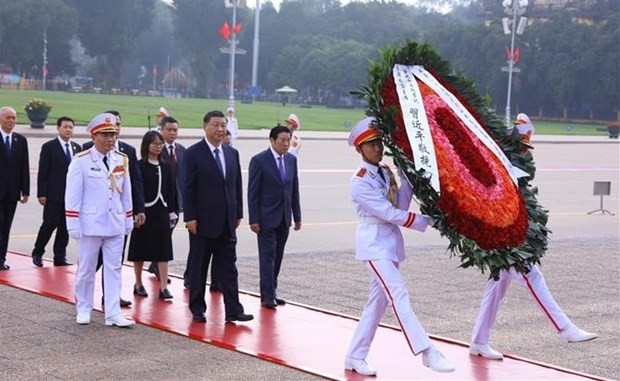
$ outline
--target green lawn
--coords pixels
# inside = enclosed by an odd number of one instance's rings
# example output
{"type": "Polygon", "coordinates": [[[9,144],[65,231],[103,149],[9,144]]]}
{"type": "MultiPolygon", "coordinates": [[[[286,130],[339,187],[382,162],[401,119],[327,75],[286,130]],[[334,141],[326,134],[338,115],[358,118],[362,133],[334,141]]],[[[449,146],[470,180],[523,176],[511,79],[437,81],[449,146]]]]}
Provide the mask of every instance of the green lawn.
{"type": "MultiPolygon", "coordinates": [[[[18,110],[18,124],[30,124],[22,106],[31,98],[42,98],[52,103],[53,107],[48,119],[48,125],[54,123],[57,118],[64,115],[72,117],[78,125],[86,125],[94,115],[110,109],[115,109],[121,112],[124,126],[148,126],[147,115],[152,115],[151,124],[155,124],[154,116],[160,106],[164,106],[180,123],[183,128],[201,128],[203,115],[208,111],[216,109],[224,111],[227,107],[227,99],[180,99],[156,97],[121,95],[111,95],[82,93],[0,90],[0,106],[9,105],[18,110]]],[[[302,108],[297,104],[288,104],[284,106],[280,103],[257,102],[250,104],[244,104],[237,100],[236,107],[240,129],[251,129],[270,128],[286,119],[290,113],[296,113],[300,118],[303,130],[326,131],[346,131],[345,123],[353,124],[364,117],[363,109],[335,109],[318,106],[310,108],[302,108]]],[[[600,125],[593,124],[559,123],[535,121],[536,133],[548,135],[596,135],[607,134],[596,130],[600,125]]]]}

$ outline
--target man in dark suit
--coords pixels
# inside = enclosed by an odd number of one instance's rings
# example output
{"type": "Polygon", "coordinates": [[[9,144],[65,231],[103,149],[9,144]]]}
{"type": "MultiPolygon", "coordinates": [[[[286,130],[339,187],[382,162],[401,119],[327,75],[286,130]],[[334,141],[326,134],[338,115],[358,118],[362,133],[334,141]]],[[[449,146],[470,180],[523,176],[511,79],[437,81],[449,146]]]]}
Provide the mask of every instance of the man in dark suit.
{"type": "Polygon", "coordinates": [[[188,260],[190,264],[190,288],[189,307],[195,322],[206,322],[205,312],[207,307],[205,300],[206,280],[209,262],[212,256],[220,271],[219,278],[222,289],[225,306],[225,318],[227,322],[252,320],[253,316],[245,313],[238,296],[238,272],[236,266],[236,230],[243,216],[242,193],[242,180],[238,150],[222,144],[226,130],[226,116],[220,111],[212,111],[207,113],[203,119],[203,128],[205,132],[205,138],[188,148],[185,157],[186,179],[184,190],[184,219],[190,235],[190,251],[188,260]]]}
{"type": "MultiPolygon", "coordinates": [[[[117,138],[114,149],[123,153],[128,156],[133,209],[135,222],[135,228],[142,226],[146,220],[145,212],[143,186],[141,172],[138,165],[138,161],[135,148],[124,142],[117,139],[120,135],[121,127],[121,117],[119,112],[115,110],[110,110],[105,112],[116,116],[117,138]]],[[[103,264],[102,250],[100,250],[96,269],[98,270],[103,264]]],[[[133,302],[121,298],[121,307],[129,307],[133,302]]],[[[93,145],[93,141],[83,144],[83,150],[90,149],[93,145]]],[[[123,259],[127,240],[127,236],[125,236],[121,257],[123,259]]]]}
{"type": "Polygon", "coordinates": [[[54,260],[54,266],[64,266],[71,265],[66,259],[66,248],[69,242],[69,238],[66,226],[64,196],[65,198],[66,178],[69,164],[75,154],[81,151],[81,146],[70,140],[73,134],[74,122],[71,118],[64,116],[57,119],[57,137],[43,144],[40,154],[37,187],[37,195],[39,203],[43,206],[43,222],[39,230],[32,253],[33,264],[38,267],[44,267],[42,258],[45,251],[45,247],[49,241],[54,230],[56,230],[56,235],[53,246],[54,260]]]}
{"type": "Polygon", "coordinates": [[[294,230],[302,228],[297,163],[296,156],[287,153],[291,140],[291,132],[287,127],[279,125],[271,129],[269,136],[271,147],[264,151],[252,157],[249,166],[248,203],[250,228],[257,236],[259,252],[260,283],[261,303],[266,308],[274,308],[278,305],[282,305],[286,302],[277,296],[278,277],[280,270],[284,252],[284,248],[288,237],[292,218],[294,222],[294,230]]]}
{"type": "Polygon", "coordinates": [[[0,271],[11,269],[6,263],[6,256],[10,231],[18,202],[24,203],[28,202],[30,185],[29,172],[29,162],[27,141],[25,137],[13,131],[16,124],[16,111],[11,106],[0,107],[0,131],[2,140],[0,158],[0,271]]]}

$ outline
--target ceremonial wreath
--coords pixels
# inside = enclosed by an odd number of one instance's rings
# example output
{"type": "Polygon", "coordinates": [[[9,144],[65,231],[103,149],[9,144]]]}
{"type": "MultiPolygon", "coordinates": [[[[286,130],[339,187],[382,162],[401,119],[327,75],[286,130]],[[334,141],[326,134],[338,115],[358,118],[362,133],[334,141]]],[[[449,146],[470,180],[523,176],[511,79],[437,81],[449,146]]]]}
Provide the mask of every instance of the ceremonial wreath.
{"type": "Polygon", "coordinates": [[[383,141],[395,163],[405,174],[412,185],[422,213],[431,216],[441,234],[449,239],[450,256],[460,256],[462,268],[474,266],[496,278],[501,270],[512,267],[521,272],[527,272],[532,264],[539,263],[547,248],[548,230],[546,226],[548,214],[538,202],[530,186],[536,169],[531,154],[519,144],[523,136],[514,130],[508,135],[505,126],[495,114],[487,110],[482,97],[477,93],[474,82],[452,71],[448,62],[442,59],[430,45],[407,41],[402,46],[390,47],[381,52],[381,59],[369,65],[369,83],[351,93],[368,100],[367,114],[376,117],[383,132],[383,141]]]}

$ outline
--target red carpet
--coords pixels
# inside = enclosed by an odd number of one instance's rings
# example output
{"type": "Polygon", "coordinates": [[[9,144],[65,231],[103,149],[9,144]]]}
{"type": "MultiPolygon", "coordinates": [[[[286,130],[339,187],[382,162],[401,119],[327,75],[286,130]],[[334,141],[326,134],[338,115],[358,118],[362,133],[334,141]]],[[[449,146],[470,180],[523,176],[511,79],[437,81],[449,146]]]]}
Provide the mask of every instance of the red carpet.
{"type": "MultiPolygon", "coordinates": [[[[150,294],[149,298],[136,298],[131,309],[124,309],[125,313],[131,315],[135,321],[149,326],[195,339],[331,379],[357,380],[367,378],[343,369],[343,359],[357,322],[354,318],[301,305],[288,304],[275,310],[260,308],[260,299],[255,295],[243,293],[239,296],[247,312],[254,314],[255,320],[247,323],[225,324],[221,293],[209,293],[207,303],[207,324],[193,323],[187,305],[188,292],[184,290],[181,279],[174,278],[169,290],[175,297],[171,303],[157,299],[158,285],[153,276],[144,276],[145,287],[150,294]]],[[[422,366],[421,357],[414,357],[410,352],[400,331],[391,327],[379,327],[368,360],[378,372],[378,377],[369,379],[401,380],[406,379],[431,380],[554,380],[601,379],[596,377],[513,356],[507,356],[504,361],[491,361],[469,355],[466,344],[433,336],[433,341],[456,368],[456,372],[447,374],[436,373],[422,366]]],[[[45,262],[45,268],[36,268],[32,263],[30,256],[8,253],[7,262],[12,268],[8,271],[0,271],[0,283],[70,303],[74,303],[74,282],[76,266],[54,268],[50,262],[45,262]]],[[[132,267],[125,266],[123,270],[123,295],[129,298],[134,280],[132,267]]],[[[99,290],[95,295],[96,306],[101,296],[99,290]]]]}

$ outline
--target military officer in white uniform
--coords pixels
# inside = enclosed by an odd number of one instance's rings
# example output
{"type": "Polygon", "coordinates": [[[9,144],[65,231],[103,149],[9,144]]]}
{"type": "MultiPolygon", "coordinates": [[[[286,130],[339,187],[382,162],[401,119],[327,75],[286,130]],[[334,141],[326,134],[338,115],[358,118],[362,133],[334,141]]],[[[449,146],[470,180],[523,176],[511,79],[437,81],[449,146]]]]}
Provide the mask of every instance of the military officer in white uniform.
{"type": "MultiPolygon", "coordinates": [[[[588,341],[596,338],[598,334],[585,331],[572,323],[553,297],[538,266],[533,265],[526,274],[518,272],[513,268],[500,271],[498,279],[489,280],[486,287],[472,334],[470,346],[470,355],[477,355],[493,360],[502,360],[504,356],[489,345],[491,333],[502,301],[512,280],[514,280],[527,289],[536,303],[558,333],[561,339],[567,342],[579,342],[588,341]]],[[[517,115],[516,127],[520,134],[524,135],[520,143],[524,153],[534,148],[531,142],[535,129],[527,114],[521,113],[517,115]]]]}
{"type": "Polygon", "coordinates": [[[371,276],[371,283],[369,297],[350,345],[345,361],[345,369],[352,370],[363,375],[375,375],[376,371],[367,364],[366,359],[377,328],[388,306],[392,305],[393,309],[408,345],[414,355],[422,354],[423,364],[438,372],[453,372],[454,368],[431,342],[411,307],[408,290],[403,277],[399,270],[399,263],[405,259],[404,244],[400,226],[423,232],[433,221],[427,216],[407,211],[410,204],[413,192],[410,184],[401,173],[401,185],[400,189],[389,167],[380,165],[383,155],[382,136],[374,118],[366,118],[356,124],[350,135],[348,142],[361,156],[363,160],[359,168],[352,178],[350,186],[352,200],[360,220],[356,233],[356,259],[363,261],[371,276]]]}
{"type": "Polygon", "coordinates": [[[78,268],[76,278],[76,304],[77,312],[76,323],[81,324],[89,324],[93,303],[96,266],[99,250],[103,250],[104,272],[105,311],[105,324],[109,326],[130,327],[134,325],[133,320],[129,320],[121,313],[120,304],[122,254],[124,237],[131,232],[133,225],[133,216],[130,181],[127,155],[113,149],[117,135],[116,118],[113,114],[104,113],[95,117],[86,128],[95,143],[93,147],[76,155],[69,166],[67,177],[67,187],[65,197],[65,212],[69,236],[78,241],[78,268]]]}

